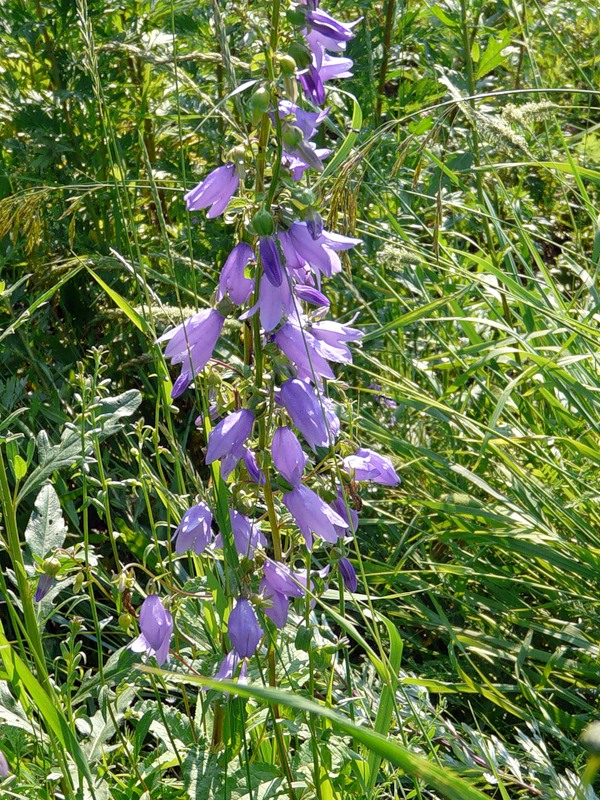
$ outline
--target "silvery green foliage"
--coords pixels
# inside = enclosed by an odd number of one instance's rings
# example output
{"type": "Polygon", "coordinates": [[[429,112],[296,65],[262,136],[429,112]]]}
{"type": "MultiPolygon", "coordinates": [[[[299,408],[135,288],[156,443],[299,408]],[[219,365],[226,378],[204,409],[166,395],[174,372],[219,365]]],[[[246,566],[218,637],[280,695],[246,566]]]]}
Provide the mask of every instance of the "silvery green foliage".
{"type": "Polygon", "coordinates": [[[63,546],[67,531],[65,523],[63,518],[59,499],[52,484],[48,483],[41,488],[35,501],[33,510],[25,531],[25,540],[32,555],[37,559],[42,560],[63,546]]]}

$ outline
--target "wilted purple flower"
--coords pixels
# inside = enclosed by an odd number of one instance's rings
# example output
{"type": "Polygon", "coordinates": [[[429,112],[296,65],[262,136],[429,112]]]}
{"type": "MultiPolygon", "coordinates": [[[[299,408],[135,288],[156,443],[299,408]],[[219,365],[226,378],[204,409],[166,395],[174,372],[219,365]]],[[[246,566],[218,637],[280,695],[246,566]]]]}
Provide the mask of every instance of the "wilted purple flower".
{"type": "Polygon", "coordinates": [[[145,652],[149,656],[155,656],[159,666],[169,659],[170,642],[173,630],[173,619],[171,613],[165,609],[158,595],[149,595],[143,602],[139,615],[140,635],[129,644],[129,648],[136,652],[145,652]]]}
{"type": "Polygon", "coordinates": [[[235,650],[230,650],[221,663],[218,671],[215,676],[216,679],[230,679],[232,678],[239,663],[240,658],[239,657],[235,650]]]}
{"type": "Polygon", "coordinates": [[[293,423],[302,434],[310,447],[314,450],[319,446],[324,447],[329,446],[334,440],[339,432],[339,420],[333,410],[331,401],[323,395],[319,396],[313,387],[299,379],[292,379],[285,382],[281,387],[279,394],[279,400],[284,406],[293,423]]]}
{"type": "Polygon", "coordinates": [[[8,762],[4,753],[0,749],[0,778],[4,778],[8,777],[9,773],[9,767],[8,762]]]}
{"type": "Polygon", "coordinates": [[[271,452],[274,465],[279,472],[291,486],[297,486],[301,481],[303,472],[308,459],[304,453],[300,444],[296,436],[290,428],[286,426],[277,429],[273,437],[271,448],[271,452]]]}
{"type": "Polygon", "coordinates": [[[255,653],[264,632],[260,626],[254,609],[245,598],[238,599],[235,607],[230,614],[228,622],[228,634],[234,649],[241,659],[251,657],[255,653]]]}
{"type": "Polygon", "coordinates": [[[159,343],[168,342],[165,352],[165,357],[169,359],[172,364],[182,363],[182,370],[173,387],[171,394],[173,399],[179,397],[187,388],[195,376],[201,372],[209,361],[224,324],[225,318],[214,309],[204,309],[186,320],[175,328],[161,336],[157,341],[159,343]]]}
{"type": "Polygon", "coordinates": [[[274,335],[274,340],[285,355],[296,365],[298,378],[320,384],[323,377],[331,379],[336,378],[326,359],[329,348],[318,340],[306,329],[288,322],[274,335]]]}
{"type": "Polygon", "coordinates": [[[177,554],[181,555],[190,549],[199,556],[205,550],[212,538],[212,513],[206,504],[202,502],[193,506],[185,512],[179,524],[172,537],[172,541],[176,541],[175,549],[177,554]]]}
{"type": "Polygon", "coordinates": [[[225,165],[217,168],[208,174],[206,178],[194,188],[184,195],[187,211],[195,211],[210,207],[206,217],[213,218],[223,213],[231,198],[238,189],[239,177],[235,165],[231,161],[225,165]]]}
{"type": "Polygon", "coordinates": [[[338,568],[344,583],[347,589],[352,592],[356,592],[358,585],[356,573],[352,564],[346,557],[342,557],[338,563],[338,568]]]}
{"type": "Polygon", "coordinates": [[[45,597],[56,582],[56,580],[54,576],[47,574],[43,574],[39,577],[34,599],[35,602],[40,602],[45,597]]]}
{"type": "Polygon", "coordinates": [[[270,236],[264,236],[259,238],[259,250],[264,273],[271,284],[275,287],[281,286],[284,276],[280,253],[275,239],[270,236]]]}
{"type": "Polygon", "coordinates": [[[244,447],[242,457],[250,478],[253,482],[260,486],[264,486],[266,482],[266,479],[263,471],[258,466],[255,455],[251,450],[244,447]]]}
{"type": "Polygon", "coordinates": [[[245,277],[245,269],[249,262],[255,258],[252,248],[244,242],[240,242],[234,247],[226,260],[221,272],[217,295],[219,303],[227,293],[235,305],[242,305],[248,300],[254,289],[254,279],[245,277]]]}
{"type": "Polygon", "coordinates": [[[300,485],[291,492],[283,495],[283,502],[294,518],[305,539],[307,548],[312,550],[312,533],[318,535],[326,541],[334,544],[340,536],[338,530],[346,531],[348,525],[344,519],[320,497],[316,493],[305,486],[300,485]]]}
{"type": "Polygon", "coordinates": [[[343,462],[345,470],[357,481],[371,481],[382,484],[392,486],[397,485],[400,481],[389,458],[380,455],[368,449],[360,448],[354,455],[346,457],[343,462]]]}
{"type": "Polygon", "coordinates": [[[246,408],[231,413],[220,422],[210,433],[209,437],[205,463],[209,464],[219,459],[227,459],[227,462],[222,464],[222,475],[225,480],[243,455],[244,444],[251,434],[254,421],[254,414],[246,408]]]}
{"type": "Polygon", "coordinates": [[[340,537],[350,533],[354,534],[358,528],[359,518],[358,513],[350,507],[345,496],[341,486],[338,486],[338,494],[336,499],[331,504],[334,509],[344,520],[347,524],[350,530],[346,531],[341,529],[338,532],[340,537]]]}

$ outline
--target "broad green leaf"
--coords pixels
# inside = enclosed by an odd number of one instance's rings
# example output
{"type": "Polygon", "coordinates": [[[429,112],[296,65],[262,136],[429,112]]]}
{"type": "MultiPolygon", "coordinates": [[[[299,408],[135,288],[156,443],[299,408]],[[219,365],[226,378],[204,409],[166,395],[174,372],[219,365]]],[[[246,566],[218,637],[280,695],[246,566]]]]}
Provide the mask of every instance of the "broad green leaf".
{"type": "Polygon", "coordinates": [[[477,80],[483,77],[503,63],[507,58],[501,53],[509,44],[511,40],[511,33],[507,30],[501,31],[498,40],[491,34],[487,46],[480,59],[475,76],[477,80]]]}
{"type": "Polygon", "coordinates": [[[51,483],[47,483],[41,489],[34,503],[34,509],[25,530],[25,540],[32,554],[42,560],[58,548],[62,547],[67,532],[63,517],[59,499],[51,483]]]}

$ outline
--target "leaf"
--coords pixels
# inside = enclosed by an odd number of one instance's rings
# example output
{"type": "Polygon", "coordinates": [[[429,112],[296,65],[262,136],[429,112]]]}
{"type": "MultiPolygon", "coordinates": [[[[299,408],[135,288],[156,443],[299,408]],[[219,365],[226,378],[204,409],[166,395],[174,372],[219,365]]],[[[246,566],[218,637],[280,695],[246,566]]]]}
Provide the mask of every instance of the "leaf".
{"type": "Polygon", "coordinates": [[[152,335],[152,332],[149,326],[142,316],[132,307],[126,299],[115,290],[110,287],[106,282],[89,267],[86,268],[94,279],[104,290],[108,295],[142,333],[152,335]]]}
{"type": "Polygon", "coordinates": [[[450,769],[444,769],[391,740],[372,730],[355,724],[345,717],[329,708],[299,695],[278,689],[255,685],[244,685],[231,681],[220,681],[202,676],[174,673],[162,669],[141,665],[139,669],[144,672],[159,675],[167,681],[208,686],[223,692],[234,693],[241,697],[261,700],[270,705],[278,705],[290,708],[329,720],[336,729],[351,736],[377,755],[402,769],[411,777],[422,780],[450,800],[488,800],[487,796],[472,786],[450,769]]]}
{"type": "Polygon", "coordinates": [[[66,534],[66,530],[59,499],[51,483],[43,485],[35,501],[34,508],[25,531],[25,540],[32,554],[42,560],[58,548],[62,547],[66,534]]]}
{"type": "Polygon", "coordinates": [[[17,497],[16,505],[29,493],[36,490],[51,476],[54,471],[66,466],[70,466],[78,461],[82,456],[81,432],[71,426],[64,427],[60,443],[56,445],[51,445],[46,431],[42,430],[38,435],[37,441],[38,449],[38,466],[32,471],[22,487],[17,497]]]}
{"type": "Polygon", "coordinates": [[[486,48],[481,56],[475,76],[477,80],[483,77],[500,65],[505,61],[506,56],[502,55],[502,52],[510,42],[511,36],[510,31],[506,30],[500,31],[500,38],[496,39],[491,35],[486,48]]]}

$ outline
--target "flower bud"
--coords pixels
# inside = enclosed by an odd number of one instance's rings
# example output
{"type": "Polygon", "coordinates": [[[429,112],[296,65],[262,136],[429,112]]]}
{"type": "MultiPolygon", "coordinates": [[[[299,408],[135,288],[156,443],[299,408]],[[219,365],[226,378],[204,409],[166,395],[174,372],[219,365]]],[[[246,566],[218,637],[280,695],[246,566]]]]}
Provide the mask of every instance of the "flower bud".
{"type": "Polygon", "coordinates": [[[119,615],[118,624],[120,628],[126,632],[128,631],[132,624],[134,619],[132,615],[125,612],[119,615]]]}
{"type": "Polygon", "coordinates": [[[278,61],[281,71],[285,75],[294,75],[297,67],[295,59],[289,54],[285,54],[278,57],[278,61]]]}
{"type": "Polygon", "coordinates": [[[251,657],[255,653],[264,632],[260,626],[255,611],[246,599],[240,598],[237,602],[229,617],[228,624],[228,634],[233,647],[238,655],[242,658],[251,657]]]}
{"type": "Polygon", "coordinates": [[[298,126],[289,125],[284,127],[282,136],[285,147],[291,151],[297,149],[304,139],[302,131],[298,126]]]}
{"type": "Polygon", "coordinates": [[[249,102],[249,106],[251,113],[252,122],[255,126],[260,121],[261,117],[269,111],[271,103],[271,92],[265,87],[260,87],[252,96],[249,102]]]}
{"type": "Polygon", "coordinates": [[[253,216],[251,224],[255,232],[258,236],[270,236],[274,231],[274,223],[272,215],[264,208],[262,208],[253,216]]]}
{"type": "Polygon", "coordinates": [[[60,570],[61,566],[61,562],[56,557],[52,557],[43,561],[42,566],[42,572],[46,575],[53,577],[57,575],[60,570]]]}
{"type": "Polygon", "coordinates": [[[356,573],[352,564],[345,556],[339,560],[338,568],[343,580],[345,587],[351,592],[356,592],[358,585],[356,573]]]}
{"type": "Polygon", "coordinates": [[[579,740],[581,745],[592,755],[596,756],[600,756],[600,721],[593,721],[582,732],[579,740]]]}
{"type": "Polygon", "coordinates": [[[294,59],[299,69],[305,69],[311,64],[312,60],[310,51],[307,47],[297,42],[293,42],[290,46],[288,50],[289,55],[294,59]]]}

